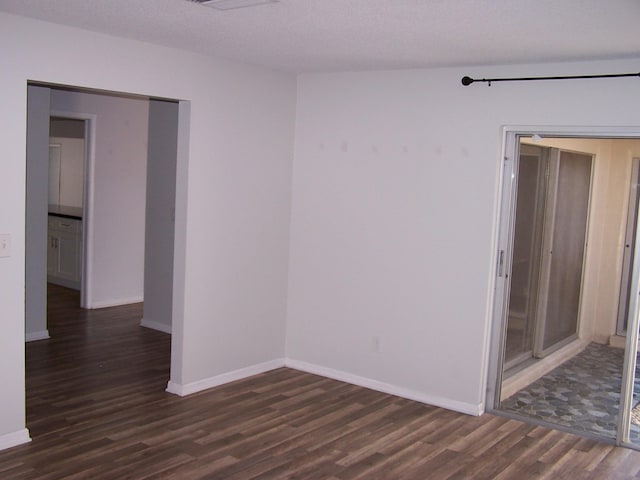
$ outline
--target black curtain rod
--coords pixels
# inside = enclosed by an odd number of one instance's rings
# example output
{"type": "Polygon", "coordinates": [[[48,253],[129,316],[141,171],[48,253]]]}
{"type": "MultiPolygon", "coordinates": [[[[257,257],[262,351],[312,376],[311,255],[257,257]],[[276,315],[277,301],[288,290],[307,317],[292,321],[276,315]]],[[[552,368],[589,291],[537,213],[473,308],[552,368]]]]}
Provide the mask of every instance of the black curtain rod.
{"type": "Polygon", "coordinates": [[[464,87],[476,82],[485,82],[490,86],[492,82],[517,81],[553,80],[583,79],[604,78],[633,77],[640,77],[640,73],[628,73],[624,74],[610,74],[588,75],[566,76],[527,77],[502,78],[482,79],[474,79],[468,76],[464,76],[461,81],[464,87]]]}

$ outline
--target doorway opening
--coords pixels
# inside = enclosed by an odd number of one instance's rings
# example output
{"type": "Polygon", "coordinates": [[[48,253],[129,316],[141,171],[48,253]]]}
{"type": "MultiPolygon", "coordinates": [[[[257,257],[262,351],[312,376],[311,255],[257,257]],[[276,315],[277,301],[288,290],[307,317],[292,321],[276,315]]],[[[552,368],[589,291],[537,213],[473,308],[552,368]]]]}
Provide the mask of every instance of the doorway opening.
{"type": "Polygon", "coordinates": [[[498,241],[497,270],[487,404],[490,410],[632,447],[640,429],[631,412],[640,402],[635,371],[637,344],[637,303],[633,294],[637,288],[638,267],[630,255],[635,249],[638,175],[635,158],[640,157],[640,132],[593,129],[581,132],[558,128],[514,129],[506,128],[498,241]],[[625,310],[630,328],[624,338],[619,327],[620,308],[625,310]]]}
{"type": "MultiPolygon", "coordinates": [[[[51,280],[52,252],[40,247],[49,244],[58,249],[58,273],[67,274],[70,257],[78,275],[73,281],[53,279],[53,283],[82,291],[81,306],[88,309],[100,309],[138,303],[141,313],[138,325],[171,334],[173,330],[174,268],[174,238],[184,238],[184,232],[175,227],[176,216],[182,222],[185,190],[176,192],[178,174],[186,171],[189,103],[183,102],[80,88],[28,83],[26,251],[26,269],[26,339],[56,342],[47,335],[40,338],[30,338],[30,329],[47,330],[47,280],[51,280]],[[77,244],[72,249],[67,237],[52,238],[52,218],[60,220],[77,238],[77,244]],[[82,161],[64,159],[61,152],[65,148],[83,150],[82,161]],[[134,276],[138,284],[133,294],[128,294],[125,288],[134,276]],[[132,275],[116,265],[139,266],[132,275]],[[119,258],[135,242],[138,250],[128,253],[129,257],[119,258]],[[68,138],[83,136],[81,148],[68,138]],[[62,255],[68,262],[59,264],[62,255]],[[77,212],[76,218],[70,218],[70,213],[77,212]],[[84,135],[76,133],[83,128],[84,135]]],[[[181,355],[180,345],[172,342],[171,356],[181,355]]],[[[183,286],[183,279],[179,278],[178,286],[183,286]]]]}
{"type": "Polygon", "coordinates": [[[87,225],[90,221],[85,208],[89,190],[87,186],[92,159],[90,146],[92,142],[91,133],[95,116],[75,113],[57,113],[52,110],[49,121],[48,208],[47,247],[47,282],[79,291],[79,305],[83,308],[87,307],[87,287],[85,282],[89,277],[85,271],[87,264],[85,250],[87,225]]]}

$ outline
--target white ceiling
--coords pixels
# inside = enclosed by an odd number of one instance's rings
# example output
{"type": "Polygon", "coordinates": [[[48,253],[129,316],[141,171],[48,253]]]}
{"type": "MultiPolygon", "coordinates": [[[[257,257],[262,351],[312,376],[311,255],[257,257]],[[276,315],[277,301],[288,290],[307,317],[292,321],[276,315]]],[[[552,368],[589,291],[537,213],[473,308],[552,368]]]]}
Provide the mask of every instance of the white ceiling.
{"type": "Polygon", "coordinates": [[[283,0],[279,3],[226,11],[220,11],[185,0],[0,0],[0,10],[26,16],[215,56],[292,72],[306,72],[504,64],[633,57],[640,57],[640,0],[283,0]]]}

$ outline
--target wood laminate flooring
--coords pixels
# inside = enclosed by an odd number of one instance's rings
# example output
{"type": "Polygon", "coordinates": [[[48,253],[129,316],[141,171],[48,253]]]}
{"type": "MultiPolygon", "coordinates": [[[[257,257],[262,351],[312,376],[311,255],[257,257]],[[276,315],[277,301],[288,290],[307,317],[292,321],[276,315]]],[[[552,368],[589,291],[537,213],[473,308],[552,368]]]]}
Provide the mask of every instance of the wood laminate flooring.
{"type": "Polygon", "coordinates": [[[52,339],[27,344],[27,424],[34,442],[0,452],[0,478],[4,480],[85,479],[361,479],[625,479],[640,478],[640,452],[612,446],[562,432],[486,414],[476,418],[286,368],[279,369],[182,398],[164,392],[169,375],[170,336],[140,327],[141,305],[86,311],[77,308],[77,293],[52,286],[49,327],[52,339]]]}

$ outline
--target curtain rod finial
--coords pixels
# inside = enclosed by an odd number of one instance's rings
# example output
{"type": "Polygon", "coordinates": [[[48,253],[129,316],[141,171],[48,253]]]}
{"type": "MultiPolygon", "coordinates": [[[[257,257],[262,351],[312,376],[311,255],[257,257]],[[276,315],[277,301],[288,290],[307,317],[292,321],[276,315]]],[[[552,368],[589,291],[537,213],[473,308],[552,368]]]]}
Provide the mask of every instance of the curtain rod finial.
{"type": "Polygon", "coordinates": [[[474,81],[474,79],[468,76],[465,76],[461,79],[462,85],[466,86],[471,85],[474,81]]]}

